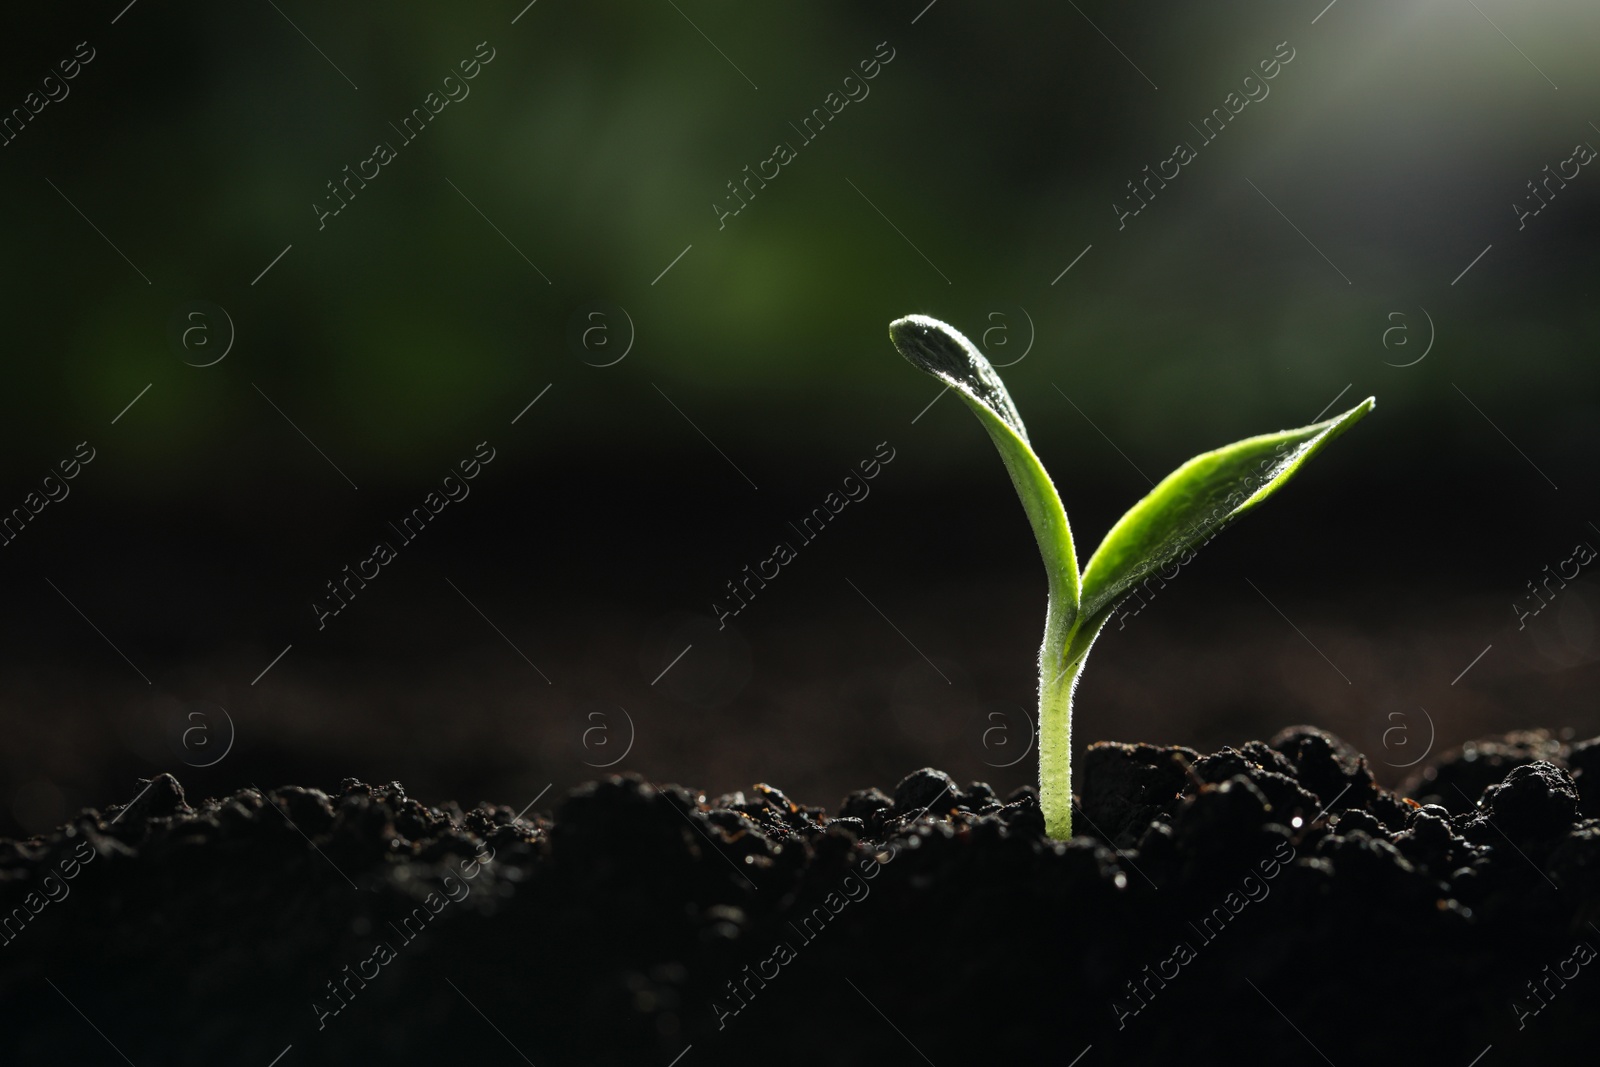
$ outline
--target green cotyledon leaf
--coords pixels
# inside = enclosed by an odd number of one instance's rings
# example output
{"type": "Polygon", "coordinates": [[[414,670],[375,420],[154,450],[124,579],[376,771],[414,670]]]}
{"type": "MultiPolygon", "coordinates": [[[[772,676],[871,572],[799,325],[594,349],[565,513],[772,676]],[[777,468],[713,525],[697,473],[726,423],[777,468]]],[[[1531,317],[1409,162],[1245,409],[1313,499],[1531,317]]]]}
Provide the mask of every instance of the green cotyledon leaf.
{"type": "Polygon", "coordinates": [[[1068,520],[1054,485],[1030,445],[1025,427],[1007,390],[994,368],[963,334],[941,321],[924,315],[911,315],[890,323],[890,338],[900,354],[915,366],[954,389],[977,416],[997,448],[1029,518],[1048,573],[1052,600],[1063,613],[1063,622],[1075,616],[1080,592],[1079,571],[1068,520]]]}
{"type": "Polygon", "coordinates": [[[1092,620],[1157,572],[1188,561],[1193,549],[1280,489],[1316,453],[1373,409],[1376,401],[1371,397],[1337,417],[1305,427],[1252,437],[1194,457],[1172,472],[1114,525],[1083,569],[1081,618],[1092,620]]]}

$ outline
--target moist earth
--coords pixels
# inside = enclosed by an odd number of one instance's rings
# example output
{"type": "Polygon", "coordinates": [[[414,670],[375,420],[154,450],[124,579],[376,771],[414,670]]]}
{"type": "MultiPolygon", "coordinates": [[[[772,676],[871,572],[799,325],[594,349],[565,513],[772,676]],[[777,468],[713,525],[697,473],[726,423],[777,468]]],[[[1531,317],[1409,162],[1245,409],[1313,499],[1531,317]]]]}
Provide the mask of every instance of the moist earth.
{"type": "Polygon", "coordinates": [[[715,1064],[1222,1063],[1524,1064],[1543,1054],[1592,1054],[1600,964],[1600,739],[1574,743],[1540,731],[1478,742],[1423,766],[1394,793],[1378,786],[1362,756],[1327,732],[1301,727],[1204,756],[1186,747],[1098,743],[1079,758],[1073,840],[1049,841],[1032,788],[1006,795],[923,768],[893,788],[854,791],[831,813],[765,785],[719,797],[623,775],[569,793],[548,815],[417,802],[398,783],[252,789],[191,805],[169,774],[141,783],[129,803],[85,812],[53,834],[0,844],[0,1028],[6,1063],[262,1064],[351,1063],[715,1064]]]}

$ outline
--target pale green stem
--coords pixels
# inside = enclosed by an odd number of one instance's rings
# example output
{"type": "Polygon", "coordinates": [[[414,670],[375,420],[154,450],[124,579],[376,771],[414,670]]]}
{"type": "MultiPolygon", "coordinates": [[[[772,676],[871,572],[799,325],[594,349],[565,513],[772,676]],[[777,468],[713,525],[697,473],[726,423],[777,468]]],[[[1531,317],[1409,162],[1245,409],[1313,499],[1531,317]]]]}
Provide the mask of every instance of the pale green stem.
{"type": "Polygon", "coordinates": [[[1047,615],[1045,639],[1040,655],[1039,725],[1040,799],[1047,836],[1060,841],[1072,836],[1071,724],[1073,694],[1086,662],[1088,653],[1108,616],[1092,621],[1086,627],[1077,619],[1070,626],[1061,618],[1054,599],[1047,615]]]}
{"type": "Polygon", "coordinates": [[[1072,796],[1070,768],[1071,756],[1071,698],[1077,675],[1083,666],[1081,659],[1074,665],[1067,662],[1065,653],[1070,636],[1069,623],[1061,609],[1061,599],[1053,590],[1049,600],[1044,639],[1039,658],[1039,714],[1040,802],[1049,838],[1065,840],[1071,837],[1072,796]]]}
{"type": "Polygon", "coordinates": [[[1040,776],[1040,803],[1044,816],[1046,833],[1051,839],[1066,840],[1072,835],[1071,750],[1071,698],[1078,670],[1058,671],[1061,681],[1053,686],[1045,673],[1041,672],[1039,740],[1040,776]]]}

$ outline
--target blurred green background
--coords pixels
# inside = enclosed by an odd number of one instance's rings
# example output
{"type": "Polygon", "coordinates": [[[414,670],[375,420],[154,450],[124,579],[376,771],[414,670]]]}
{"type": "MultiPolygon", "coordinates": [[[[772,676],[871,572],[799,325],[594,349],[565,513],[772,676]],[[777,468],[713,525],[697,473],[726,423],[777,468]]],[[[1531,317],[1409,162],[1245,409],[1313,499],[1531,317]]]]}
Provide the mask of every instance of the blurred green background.
{"type": "MultiPolygon", "coordinates": [[[[0,48],[0,108],[21,108],[82,41],[94,50],[61,99],[19,118],[0,154],[6,221],[0,507],[13,508],[82,439],[99,451],[72,489],[5,547],[3,813],[25,828],[122,797],[131,778],[196,762],[154,741],[192,701],[217,701],[241,721],[238,751],[199,780],[232,789],[247,775],[396,777],[471,800],[590,776],[589,714],[633,703],[639,744],[619,767],[730,789],[764,777],[834,796],[930,762],[986,776],[988,712],[1028,703],[1042,585],[1021,511],[976,423],[889,349],[886,322],[919,311],[962,327],[999,363],[1087,548],[1149,484],[1194,451],[1378,395],[1378,411],[1285,497],[1222,541],[1088,671],[1078,737],[1236,743],[1306,718],[1374,752],[1398,708],[1442,707],[1439,744],[1518,725],[1593,729],[1594,593],[1580,580],[1526,630],[1505,606],[1595,528],[1597,190],[1588,166],[1537,204],[1529,187],[1600,135],[1594,52],[1600,9],[1574,2],[1236,3],[1187,6],[933,3],[762,5],[691,2],[435,6],[109,3],[11,12],[0,48]],[[902,457],[734,630],[702,631],[712,598],[883,440],[902,457]],[[376,587],[320,632],[308,603],[482,439],[503,456],[376,587]],[[392,130],[481,45],[494,56],[411,144],[392,130]],[[381,140],[398,155],[322,229],[314,205],[381,140]],[[1294,55],[1210,144],[1194,129],[1267,58],[1294,55]],[[225,360],[176,340],[194,300],[224,309],[235,336],[225,360]],[[894,56],[809,144],[793,129],[875,53],[894,56]],[[1183,141],[1199,153],[1132,218],[1127,188],[1183,141]],[[782,142],[798,154],[732,218],[728,187],[782,142]],[[684,643],[716,665],[686,691],[649,681],[684,643]],[[966,664],[963,680],[911,674],[941,661],[966,664]],[[258,685],[248,680],[287,644],[296,649],[258,685]],[[1493,643],[1468,683],[1447,678],[1493,643]]],[[[206,340],[220,346],[229,328],[208,310],[206,340]]]]}

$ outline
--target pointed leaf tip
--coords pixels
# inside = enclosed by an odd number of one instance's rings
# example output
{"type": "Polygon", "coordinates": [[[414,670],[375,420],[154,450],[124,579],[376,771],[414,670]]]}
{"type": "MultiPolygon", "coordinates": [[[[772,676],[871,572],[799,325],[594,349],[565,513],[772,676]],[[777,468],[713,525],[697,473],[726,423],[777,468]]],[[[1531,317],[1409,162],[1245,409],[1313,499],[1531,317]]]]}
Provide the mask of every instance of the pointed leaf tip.
{"type": "MultiPolygon", "coordinates": [[[[1248,438],[1193,457],[1165,478],[1115,524],[1086,564],[1083,574],[1083,603],[1086,616],[1108,609],[1146,580],[1191,559],[1195,550],[1229,524],[1280,490],[1312,456],[1375,408],[1375,398],[1369,397],[1348,411],[1312,425],[1248,438]]],[[[1162,584],[1173,576],[1155,577],[1162,584]]]]}
{"type": "Polygon", "coordinates": [[[890,337],[898,352],[916,367],[958,389],[990,410],[1003,421],[1025,442],[1029,438],[1019,413],[998,374],[988,360],[962,333],[944,322],[925,315],[911,315],[895,320],[889,327],[890,337]]]}

